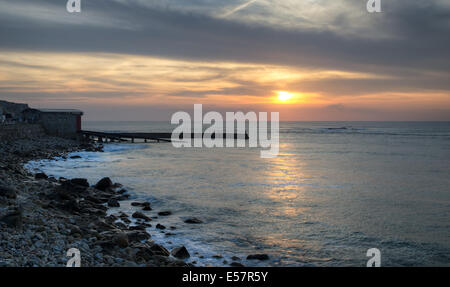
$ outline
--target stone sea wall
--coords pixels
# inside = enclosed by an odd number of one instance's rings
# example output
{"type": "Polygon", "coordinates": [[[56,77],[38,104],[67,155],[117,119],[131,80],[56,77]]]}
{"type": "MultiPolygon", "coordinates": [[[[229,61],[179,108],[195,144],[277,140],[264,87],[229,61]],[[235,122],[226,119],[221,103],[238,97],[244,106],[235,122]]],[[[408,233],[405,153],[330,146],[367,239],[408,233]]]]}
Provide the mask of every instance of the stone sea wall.
{"type": "Polygon", "coordinates": [[[8,124],[0,125],[0,140],[5,141],[9,141],[17,139],[32,138],[39,138],[45,136],[45,132],[41,125],[37,124],[32,124],[21,123],[17,124],[8,124]]]}

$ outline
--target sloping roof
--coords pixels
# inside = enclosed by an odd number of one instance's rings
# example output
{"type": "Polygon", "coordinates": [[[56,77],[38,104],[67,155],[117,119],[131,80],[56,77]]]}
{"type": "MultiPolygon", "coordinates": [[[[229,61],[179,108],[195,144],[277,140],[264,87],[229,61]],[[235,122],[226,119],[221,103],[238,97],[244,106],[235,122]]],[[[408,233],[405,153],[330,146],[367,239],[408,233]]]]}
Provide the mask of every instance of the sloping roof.
{"type": "Polygon", "coordinates": [[[43,113],[65,113],[78,114],[82,114],[84,113],[80,110],[74,109],[36,109],[39,111],[43,113]]]}

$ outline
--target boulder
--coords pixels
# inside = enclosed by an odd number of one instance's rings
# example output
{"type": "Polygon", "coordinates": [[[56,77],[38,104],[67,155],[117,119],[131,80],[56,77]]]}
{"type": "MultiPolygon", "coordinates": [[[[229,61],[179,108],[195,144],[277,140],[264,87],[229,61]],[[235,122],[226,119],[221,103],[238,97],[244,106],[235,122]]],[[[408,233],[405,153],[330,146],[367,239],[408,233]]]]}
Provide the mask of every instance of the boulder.
{"type": "Polygon", "coordinates": [[[124,230],[128,228],[129,227],[125,224],[121,222],[117,222],[113,224],[115,225],[114,226],[117,228],[124,230]]]}
{"type": "Polygon", "coordinates": [[[0,197],[4,197],[12,199],[15,199],[17,197],[17,193],[16,190],[10,187],[4,186],[0,186],[0,197]]]}
{"type": "Polygon", "coordinates": [[[146,248],[141,248],[143,249],[138,249],[138,250],[135,255],[135,260],[137,261],[141,260],[148,261],[152,259],[154,255],[154,254],[150,249],[146,248]]]}
{"type": "Polygon", "coordinates": [[[190,224],[200,224],[204,222],[199,219],[194,217],[192,218],[187,219],[183,222],[190,224]]]}
{"type": "Polygon", "coordinates": [[[111,224],[106,222],[106,221],[100,219],[90,224],[91,225],[90,227],[95,229],[101,232],[110,230],[114,230],[115,228],[115,226],[111,224]]]}
{"type": "Polygon", "coordinates": [[[232,267],[246,267],[242,264],[237,262],[233,262],[229,265],[232,267]]]}
{"type": "Polygon", "coordinates": [[[76,184],[69,180],[61,183],[61,189],[63,189],[70,192],[71,194],[76,193],[74,194],[82,193],[86,191],[88,187],[84,185],[82,185],[76,184]]]}
{"type": "Polygon", "coordinates": [[[90,186],[88,180],[84,178],[75,178],[70,180],[70,182],[73,184],[81,186],[88,187],[90,186]]]}
{"type": "Polygon", "coordinates": [[[131,205],[134,206],[141,206],[145,208],[150,208],[150,203],[148,202],[132,202],[131,205]]]}
{"type": "Polygon", "coordinates": [[[7,214],[0,218],[0,221],[4,223],[8,226],[12,228],[21,228],[22,226],[22,222],[23,214],[21,209],[19,208],[7,214]]]}
{"type": "Polygon", "coordinates": [[[113,248],[116,246],[120,246],[118,247],[125,248],[129,246],[129,244],[128,237],[126,233],[119,231],[109,231],[105,232],[102,232],[101,235],[103,239],[97,243],[104,248],[113,248]]]}
{"type": "Polygon", "coordinates": [[[136,225],[134,226],[129,226],[128,229],[131,230],[141,230],[141,231],[146,229],[146,226],[142,225],[136,225]]]}
{"type": "Polygon", "coordinates": [[[156,228],[162,230],[166,229],[166,227],[165,226],[158,223],[156,226],[156,228]]]}
{"type": "Polygon", "coordinates": [[[118,201],[114,199],[110,199],[107,204],[108,204],[109,207],[120,207],[120,203],[118,201]]]}
{"type": "Polygon", "coordinates": [[[150,249],[155,255],[168,256],[170,255],[170,253],[167,249],[162,246],[158,244],[153,244],[150,248],[150,249]]]}
{"type": "Polygon", "coordinates": [[[141,241],[150,239],[151,236],[146,231],[140,230],[134,230],[136,231],[127,232],[127,235],[130,242],[139,242],[141,241]]]}
{"type": "Polygon", "coordinates": [[[123,201],[128,199],[130,195],[128,194],[121,194],[123,195],[116,196],[113,198],[119,201],[123,201]]]}
{"type": "Polygon", "coordinates": [[[247,260],[260,260],[262,261],[270,259],[268,258],[270,257],[266,254],[252,254],[247,256],[247,260]]]}
{"type": "Polygon", "coordinates": [[[138,219],[142,219],[146,221],[151,221],[152,219],[140,212],[136,212],[132,214],[132,217],[138,219]]]}
{"type": "Polygon", "coordinates": [[[36,173],[35,175],[35,179],[39,180],[42,179],[48,179],[48,176],[44,173],[36,173]]]}
{"type": "Polygon", "coordinates": [[[190,256],[190,255],[187,249],[183,246],[181,247],[179,247],[172,250],[171,254],[175,257],[181,259],[189,258],[190,256]]]}
{"type": "Polygon", "coordinates": [[[157,215],[162,216],[168,216],[172,214],[172,212],[170,211],[162,211],[157,213],[159,214],[157,215]]]}
{"type": "Polygon", "coordinates": [[[109,177],[104,177],[106,178],[102,178],[100,181],[99,180],[95,186],[95,188],[100,190],[105,191],[107,189],[112,187],[114,185],[109,177]]]}
{"type": "Polygon", "coordinates": [[[115,242],[119,247],[124,248],[128,247],[129,243],[128,237],[126,233],[120,232],[116,234],[114,238],[115,242]]]}
{"type": "Polygon", "coordinates": [[[64,201],[60,206],[61,209],[71,212],[78,212],[81,210],[80,207],[79,202],[75,199],[71,199],[64,201]]]}
{"type": "Polygon", "coordinates": [[[135,255],[135,260],[137,261],[142,260],[147,261],[151,259],[152,259],[155,254],[154,253],[147,244],[137,243],[133,243],[131,247],[138,250],[135,255]]]}
{"type": "Polygon", "coordinates": [[[106,216],[106,212],[104,210],[93,207],[89,208],[84,208],[81,210],[84,214],[85,213],[95,216],[105,217],[106,216]]]}
{"type": "Polygon", "coordinates": [[[108,201],[108,200],[101,198],[96,197],[92,195],[88,195],[83,198],[87,201],[92,202],[98,204],[102,204],[108,201]]]}

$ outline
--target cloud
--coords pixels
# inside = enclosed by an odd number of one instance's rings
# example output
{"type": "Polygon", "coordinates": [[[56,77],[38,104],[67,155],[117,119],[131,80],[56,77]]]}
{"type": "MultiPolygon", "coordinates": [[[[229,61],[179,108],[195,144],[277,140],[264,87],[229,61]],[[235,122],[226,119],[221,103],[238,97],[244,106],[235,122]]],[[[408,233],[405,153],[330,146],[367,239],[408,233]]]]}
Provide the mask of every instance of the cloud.
{"type": "MultiPolygon", "coordinates": [[[[70,17],[70,21],[63,21],[56,25],[48,23],[65,19],[70,15],[62,10],[59,14],[50,9],[49,15],[43,14],[38,17],[29,16],[26,21],[12,14],[8,17],[2,17],[0,21],[0,36],[2,40],[1,49],[25,49],[46,51],[105,52],[146,55],[199,60],[248,62],[343,70],[366,71],[384,73],[397,73],[396,68],[422,69],[448,71],[450,67],[449,35],[450,29],[448,22],[449,9],[435,1],[424,4],[420,1],[396,1],[403,4],[391,4],[392,10],[388,10],[382,15],[364,14],[366,18],[375,18],[387,24],[373,27],[374,30],[393,31],[389,37],[370,39],[370,33],[363,36],[352,35],[342,36],[335,28],[322,30],[304,28],[296,30],[264,26],[257,23],[244,23],[182,11],[142,6],[137,1],[127,1],[115,2],[98,0],[85,2],[86,6],[80,16],[70,17]],[[96,23],[109,23],[102,26],[96,23]],[[99,19],[96,15],[103,15],[99,19]]],[[[51,1],[55,7],[55,1],[35,0],[33,6],[46,5],[51,1]]],[[[27,10],[30,1],[18,1],[15,6],[23,5],[23,10],[27,10]]],[[[0,1],[0,11],[14,13],[11,9],[4,10],[5,1],[0,1]]],[[[350,16],[343,14],[342,19],[350,16]]]]}
{"type": "Polygon", "coordinates": [[[238,6],[224,14],[221,16],[225,18],[243,9],[244,9],[258,0],[250,0],[238,6]]]}
{"type": "Polygon", "coordinates": [[[65,0],[0,0],[0,54],[11,56],[2,58],[0,96],[41,97],[44,93],[53,101],[66,90],[64,96],[92,103],[96,98],[129,99],[149,98],[160,100],[165,96],[178,99],[228,96],[264,97],[275,89],[315,94],[323,100],[340,102],[347,97],[357,98],[378,93],[397,95],[401,93],[428,96],[449,94],[450,62],[450,6],[447,0],[411,0],[383,1],[383,13],[368,14],[365,9],[365,1],[345,0],[323,0],[319,1],[263,0],[253,1],[231,0],[176,0],[154,1],[132,0],[96,0],[82,1],[83,10],[82,14],[70,14],[65,11],[65,0]],[[100,60],[95,67],[92,60],[80,61],[80,54],[100,60]],[[169,61],[162,64],[156,60],[169,61]],[[145,60],[134,61],[133,57],[145,60]],[[137,91],[129,92],[134,86],[137,91]]]}

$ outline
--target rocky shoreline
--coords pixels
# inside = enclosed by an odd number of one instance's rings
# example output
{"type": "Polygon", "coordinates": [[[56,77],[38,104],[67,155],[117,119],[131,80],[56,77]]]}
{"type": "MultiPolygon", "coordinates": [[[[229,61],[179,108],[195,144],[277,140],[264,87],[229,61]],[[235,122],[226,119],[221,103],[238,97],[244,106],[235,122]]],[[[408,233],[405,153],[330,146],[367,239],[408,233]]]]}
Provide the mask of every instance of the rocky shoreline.
{"type": "Polygon", "coordinates": [[[78,178],[70,179],[49,177],[42,173],[32,174],[23,168],[23,164],[31,160],[53,158],[57,156],[67,157],[69,152],[82,151],[101,151],[101,146],[53,137],[43,137],[32,139],[22,139],[11,142],[0,142],[0,267],[11,266],[29,267],[50,266],[65,267],[68,261],[67,251],[72,248],[79,249],[81,257],[81,266],[87,267],[110,266],[144,267],[177,266],[194,266],[182,260],[190,256],[188,251],[183,245],[170,251],[163,246],[152,242],[151,235],[145,229],[151,225],[152,219],[145,215],[146,210],[151,210],[149,202],[134,202],[133,205],[140,209],[131,215],[121,212],[107,215],[108,207],[120,207],[120,200],[128,200],[128,192],[118,183],[114,183],[108,178],[103,178],[92,186],[86,179],[78,178]]]}

